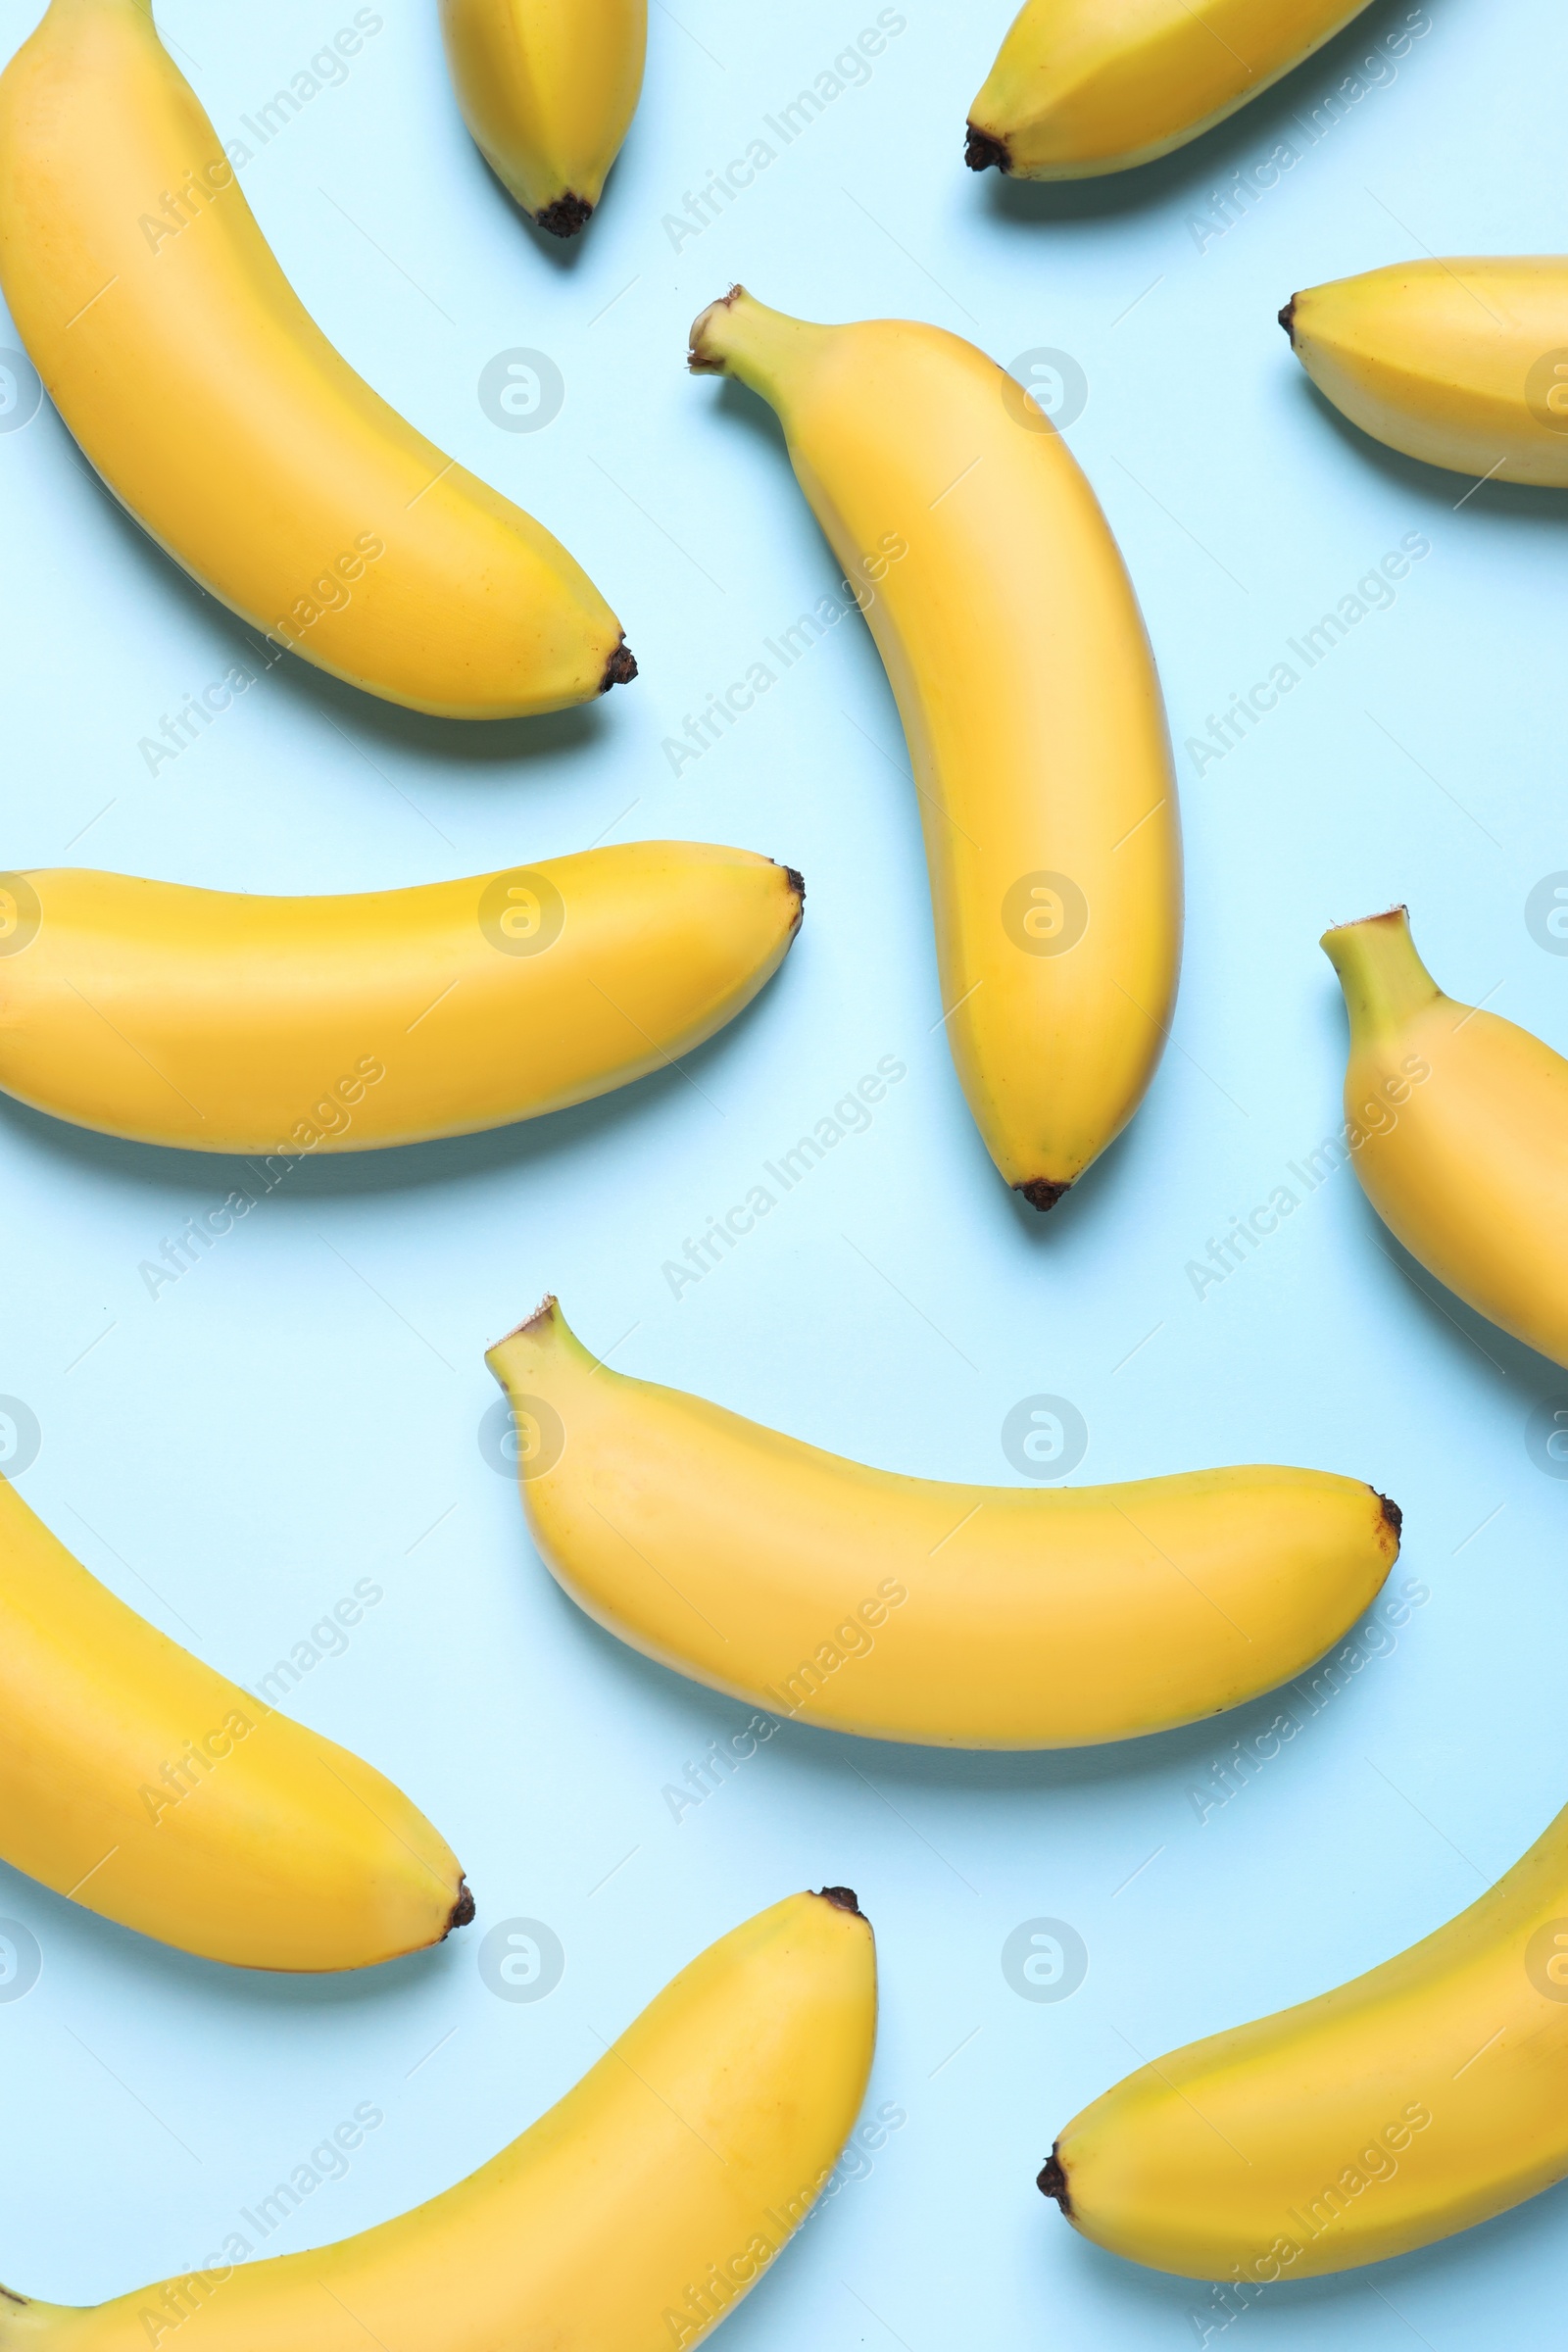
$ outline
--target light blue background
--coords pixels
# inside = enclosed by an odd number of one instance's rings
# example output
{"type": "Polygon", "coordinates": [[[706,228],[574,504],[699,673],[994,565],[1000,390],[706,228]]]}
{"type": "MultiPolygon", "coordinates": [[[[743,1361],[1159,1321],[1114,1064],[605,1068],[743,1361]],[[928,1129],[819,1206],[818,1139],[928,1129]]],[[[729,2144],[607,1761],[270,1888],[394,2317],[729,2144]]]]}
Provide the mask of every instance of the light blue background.
{"type": "MultiPolygon", "coordinates": [[[[363,2100],[387,2120],[271,2248],[334,2239],[445,2188],[541,2112],[689,1956],[744,1915],[809,1882],[853,1884],[878,1928],[885,2008],[872,2095],[909,2118],[728,2326],[730,2352],[799,2345],[1188,2346],[1206,2290],[1123,2265],[1079,2241],[1031,2184],[1058,2126],[1138,2059],[1338,1983],[1438,1925],[1516,1858],[1565,1794],[1563,1489],[1526,1455],[1525,1420],[1561,1376],[1413,1278],[1343,1170],[1201,1303],[1184,1268],[1336,1124],[1345,1032],[1320,930],[1401,898],[1442,983],[1562,1044],[1568,968],[1526,933],[1527,892],[1567,860],[1560,745],[1565,502],[1431,473],[1365,443],[1315,400],[1273,320],[1292,289],[1420,252],[1545,250],[1568,242],[1560,167],[1568,29],[1549,0],[1430,0],[1432,30],[1250,213],[1202,249],[1188,222],[1227,172],[1258,160],[1407,13],[1394,0],[1222,132],[1138,178],[1052,193],[966,174],[960,130],[1008,9],[906,0],[907,30],[718,222],[675,252],[661,220],[877,16],[871,0],[654,4],[647,94],[607,203],[580,251],[544,247],[490,180],[456,115],[428,0],[383,0],[385,30],[242,174],[249,197],[307,304],[359,368],[431,435],[556,528],[622,614],[644,676],[586,714],[479,731],[410,717],[284,664],[154,780],[137,741],[243,651],[242,632],[122,518],[48,408],[0,444],[9,702],[3,864],[87,863],[253,892],[339,891],[459,875],[642,835],[732,840],[799,864],[810,891],[801,943],[759,1006],[676,1074],[545,1123],[471,1142],[308,1166],[156,1301],[136,1269],[231,1184],[228,1164],[114,1145],[0,1104],[6,1288],[0,1380],[43,1427],[24,1496],[117,1592],[248,1686],[366,1575],[387,1598],[297,1692],[298,1712],[393,1774],[462,1850],[481,1922],[436,1954],[353,1982],[244,1979],[154,1947],[0,1870],[0,1904],[43,1948],[38,1985],[1,2011],[0,2277],[32,2295],[90,2302],[189,2265],[363,2100]],[[1365,1475],[1399,1499],[1429,1604],[1243,1795],[1201,1822],[1189,1791],[1273,1711],[1086,1755],[986,1759],[889,1749],[792,1728],[678,1826],[661,1790],[747,1714],[641,1661],[579,1617],[545,1575],[476,1434],[495,1394],[480,1353],[550,1287],[591,1346],[821,1445],[914,1473],[1007,1481],[1000,1425],[1033,1392],[1068,1396],[1090,1424],[1085,1479],[1271,1458],[1365,1475]],[[1078,358],[1091,393],[1072,434],[1142,591],[1179,746],[1412,530],[1433,554],[1244,745],[1200,778],[1182,755],[1191,938],[1172,1048],[1130,1135],[1049,1221],[1008,1199],[968,1121],[941,1036],[922,853],[895,709],[860,622],[843,624],[678,782],[660,744],[832,582],[833,567],[760,410],[682,372],[688,320],[738,276],[768,302],[819,318],[905,313],[959,330],[1003,360],[1044,345],[1078,358]],[[660,1267],[887,1054],[910,1076],[728,1260],[676,1301],[660,1267]],[[568,1955],[560,1989],[534,2006],[491,1998],[475,1967],[484,1928],[521,1914],[550,1922],[568,1955]],[[1073,1998],[1026,2003],[1001,1974],[1004,1937],[1041,1914],[1075,1925],[1091,1962],[1073,1998]],[[547,431],[502,432],[475,396],[484,364],[517,345],[554,357],[567,396],[547,431]]],[[[1243,2338],[1290,2347],[1540,2342],[1561,2322],[1563,2191],[1420,2258],[1263,2298],[1243,2338]]],[[[347,0],[161,0],[160,21],[225,133],[353,16],[347,0]]],[[[37,0],[4,0],[5,47],[31,29],[37,0]]]]}

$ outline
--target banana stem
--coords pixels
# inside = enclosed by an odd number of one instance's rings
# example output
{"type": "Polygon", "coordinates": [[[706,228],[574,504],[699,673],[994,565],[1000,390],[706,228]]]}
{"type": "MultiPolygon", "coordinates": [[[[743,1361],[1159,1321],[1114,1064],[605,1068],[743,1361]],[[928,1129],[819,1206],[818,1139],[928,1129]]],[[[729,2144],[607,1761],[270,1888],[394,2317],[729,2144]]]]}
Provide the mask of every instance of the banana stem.
{"type": "Polygon", "coordinates": [[[738,284],[701,315],[691,329],[688,366],[692,371],[734,375],[778,408],[783,383],[815,358],[834,330],[768,309],[738,284]]]}
{"type": "Polygon", "coordinates": [[[1340,978],[1354,1034],[1393,1033],[1443,994],[1418,956],[1410,934],[1407,910],[1401,906],[1379,915],[1329,930],[1320,942],[1340,978]]]}

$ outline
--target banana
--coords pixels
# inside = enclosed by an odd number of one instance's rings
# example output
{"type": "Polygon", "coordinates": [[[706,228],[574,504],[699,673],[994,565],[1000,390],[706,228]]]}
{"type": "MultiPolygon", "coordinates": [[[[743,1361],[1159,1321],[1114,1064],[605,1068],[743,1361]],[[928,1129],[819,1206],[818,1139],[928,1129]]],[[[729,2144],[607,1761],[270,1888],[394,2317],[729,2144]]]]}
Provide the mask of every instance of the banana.
{"type": "Polygon", "coordinates": [[[584,571],[547,530],[416,431],[348,366],[307,314],[263,236],[213,125],[157,36],[149,0],[57,0],[0,78],[0,287],[46,388],[89,460],[130,514],[202,586],[284,649],[384,700],[451,717],[489,718],[564,709],[636,675],[617,620],[584,571]]]}
{"type": "Polygon", "coordinates": [[[1160,2270],[1251,2287],[1329,2274],[1411,2251],[1505,2211],[1568,2175],[1568,1811],[1468,1910],[1403,1953],[1338,1989],[1265,2019],[1195,2043],[1134,2073],[1081,2113],[1060,2136],[1038,2183],[1087,2237],[1120,2255],[1160,2270]]]}
{"type": "Polygon", "coordinates": [[[1298,293],[1279,315],[1297,356],[1319,390],[1363,431],[1408,456],[1461,474],[1568,488],[1568,256],[1429,259],[1388,267],[1298,293]]]}
{"type": "Polygon", "coordinates": [[[1454,1002],[1440,991],[1415,952],[1404,907],[1327,932],[1321,943],[1340,977],[1349,1016],[1350,1046],[1345,1092],[1348,1143],[1362,1188],[1381,1218],[1415,1258],[1477,1311],[1559,1364],[1568,1365],[1568,1272],[1561,1242],[1568,1211],[1568,1063],[1536,1037],[1494,1014],[1454,1002]]]}
{"type": "Polygon", "coordinates": [[[401,1791],[362,1759],[275,1712],[156,1631],[92,1577],[36,1517],[10,1483],[0,1478],[0,1857],[91,1911],[196,1955],[244,1967],[308,1973],[361,1968],[428,1946],[474,1917],[473,1899],[446,1841],[401,1791]]]}
{"type": "Polygon", "coordinates": [[[300,1153],[354,1152],[483,1130],[584,1101],[674,1062],[737,1015],[778,968],[798,929],[805,895],[801,876],[758,855],[702,844],[621,844],[467,880],[344,897],[258,898],[73,868],[0,876],[0,1088],[42,1111],[122,1138],[205,1152],[300,1153]]]}
{"type": "Polygon", "coordinates": [[[1279,1685],[1317,1658],[1371,1603],[1398,1554],[1399,1510],[1365,1485],[1324,1473],[1265,1466],[1216,1470],[1098,1489],[1022,1492],[897,1476],[829,1454],[690,1396],[612,1373],[580,1346],[550,1299],[485,1358],[514,1404],[523,1506],[539,1553],[567,1593],[597,1622],[658,1662],[769,1712],[866,1737],[939,1746],[1045,1748],[1116,1740],[1207,1717],[1279,1685]]]}
{"type": "Polygon", "coordinates": [[[881,320],[825,328],[767,310],[738,287],[695,322],[691,368],[738,376],[779,411],[796,473],[868,620],[903,714],[924,824],[946,1024],[962,1087],[983,1139],[1004,1180],[1038,1209],[1050,1209],[1126,1124],[1150,1082],[1169,1026],[1181,945],[1180,835],[1163,706],[1141,614],[1113,537],[1066,444],[1016,383],[970,344],[920,323],[881,320]]]}
{"type": "Polygon", "coordinates": [[[464,2181],[401,2218],[310,2252],[252,2262],[253,2241],[236,2231],[201,2270],[86,2310],[26,2301],[0,2289],[0,2352],[146,2352],[180,2331],[185,2352],[360,2352],[368,2340],[400,2352],[648,2352],[696,2345],[747,2294],[814,2205],[854,2124],[868,2077],[876,2030],[874,1940],[848,1888],[790,1897],[729,1933],[673,1979],[571,2091],[534,2126],[464,2181]]]}
{"type": "Polygon", "coordinates": [[[579,235],[600,201],[607,176],[625,137],[641,93],[647,38],[647,0],[441,0],[441,22],[452,79],[468,129],[494,172],[539,227],[563,239],[579,235]]]}
{"type": "Polygon", "coordinates": [[[1160,157],[1196,138],[1273,85],[1362,13],[1369,0],[1210,0],[1201,10],[1171,0],[1026,0],[970,112],[965,160],[975,172],[991,167],[1029,179],[1070,179],[1124,171],[1160,157]]]}

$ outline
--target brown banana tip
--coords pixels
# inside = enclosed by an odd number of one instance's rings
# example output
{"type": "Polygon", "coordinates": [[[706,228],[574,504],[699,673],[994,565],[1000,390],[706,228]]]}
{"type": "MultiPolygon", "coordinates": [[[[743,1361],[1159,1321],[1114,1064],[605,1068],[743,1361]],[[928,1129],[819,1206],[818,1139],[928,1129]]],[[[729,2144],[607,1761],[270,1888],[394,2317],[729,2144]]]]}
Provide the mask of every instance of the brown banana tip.
{"type": "Polygon", "coordinates": [[[819,1897],[836,1907],[858,1917],[865,1917],[860,1910],[855,1890],[844,1886],[825,1886],[817,1891],[819,1897]]]}
{"type": "Polygon", "coordinates": [[[1397,1546],[1401,1539],[1403,1516],[1401,1508],[1391,1497],[1378,1494],[1377,1497],[1382,1507],[1383,1521],[1392,1534],[1397,1546]]]}
{"type": "Polygon", "coordinates": [[[806,902],[806,888],[804,877],[800,870],[786,864],[782,869],[790,887],[803,908],[806,902]]]}
{"type": "Polygon", "coordinates": [[[1290,339],[1294,350],[1296,341],[1294,327],[1296,312],[1297,297],[1293,296],[1289,302],[1278,314],[1278,322],[1290,339]]]}
{"type": "Polygon", "coordinates": [[[969,122],[966,126],[964,160],[970,170],[977,172],[996,167],[1005,173],[1010,172],[1010,153],[1005,140],[986,132],[969,122]]]}
{"type": "Polygon", "coordinates": [[[705,354],[700,349],[701,337],[708,321],[716,310],[731,308],[745,293],[745,287],[737,281],[731,285],[726,293],[705,308],[690,328],[687,362],[689,372],[722,374],[726,372],[726,363],[721,357],[705,354]]]}
{"type": "Polygon", "coordinates": [[[1037,2178],[1037,2186],[1043,2195],[1055,2201],[1063,2215],[1070,2219],[1072,2210],[1065,2171],[1054,2147],[1037,2178]]]}
{"type": "Polygon", "coordinates": [[[476,1902],[465,1877],[460,1882],[460,1889],[446,1928],[443,1933],[442,1941],[454,1931],[470,1925],[476,1916],[476,1902]]]}
{"type": "Polygon", "coordinates": [[[610,657],[603,674],[599,690],[600,694],[608,693],[612,687],[631,683],[639,674],[637,662],[623,637],[610,657]]]}
{"type": "Polygon", "coordinates": [[[1052,1210],[1071,1189],[1071,1180],[1060,1183],[1042,1178],[1025,1182],[1012,1188],[1037,1210],[1043,1213],[1052,1210]]]}
{"type": "Polygon", "coordinates": [[[536,225],[548,233],[562,239],[569,239],[580,234],[591,218],[594,210],[593,204],[569,190],[532,216],[536,225]]]}

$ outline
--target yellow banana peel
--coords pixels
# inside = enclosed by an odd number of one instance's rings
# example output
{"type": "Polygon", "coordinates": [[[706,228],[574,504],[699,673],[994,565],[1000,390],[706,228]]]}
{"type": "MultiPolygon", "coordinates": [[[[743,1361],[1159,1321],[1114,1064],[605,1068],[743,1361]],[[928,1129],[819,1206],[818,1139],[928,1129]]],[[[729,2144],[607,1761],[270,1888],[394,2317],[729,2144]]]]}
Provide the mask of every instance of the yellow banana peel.
{"type": "Polygon", "coordinates": [[[647,39],[647,0],[441,0],[441,22],[452,79],[469,132],[498,177],[540,227],[563,239],[580,234],[600,201],[605,182],[634,116],[642,84],[647,39]]]}

